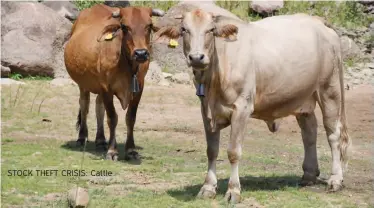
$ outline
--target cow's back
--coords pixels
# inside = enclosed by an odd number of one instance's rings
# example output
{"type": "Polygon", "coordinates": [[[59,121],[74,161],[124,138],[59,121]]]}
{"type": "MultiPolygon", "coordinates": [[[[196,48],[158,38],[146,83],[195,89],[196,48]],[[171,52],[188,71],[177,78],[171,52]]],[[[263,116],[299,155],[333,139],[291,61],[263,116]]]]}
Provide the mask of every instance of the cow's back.
{"type": "Polygon", "coordinates": [[[78,17],[72,29],[71,37],[66,46],[65,53],[65,64],[68,72],[72,79],[80,85],[80,87],[84,88],[91,92],[98,93],[99,89],[106,85],[107,79],[104,75],[111,75],[102,70],[112,70],[116,65],[119,59],[118,51],[114,50],[106,50],[105,57],[100,56],[102,50],[106,49],[102,47],[113,47],[120,50],[121,45],[120,38],[113,39],[112,41],[104,43],[98,42],[98,39],[102,34],[104,27],[114,22],[116,20],[111,19],[111,14],[114,9],[104,5],[96,5],[88,9],[82,11],[78,17]],[[113,64],[113,67],[104,67],[99,65],[104,62],[105,63],[113,64]]]}
{"type": "MultiPolygon", "coordinates": [[[[244,77],[245,82],[255,82],[256,86],[256,93],[255,108],[253,116],[266,119],[271,118],[277,118],[289,115],[290,112],[297,111],[306,103],[323,83],[333,73],[335,53],[337,49],[337,42],[339,38],[333,34],[334,32],[323,24],[323,22],[304,14],[271,17],[255,22],[249,24],[247,28],[239,29],[239,43],[235,44],[226,44],[226,56],[230,56],[230,64],[232,67],[232,77],[244,77]]],[[[306,108],[313,108],[312,104],[306,108]]]]}

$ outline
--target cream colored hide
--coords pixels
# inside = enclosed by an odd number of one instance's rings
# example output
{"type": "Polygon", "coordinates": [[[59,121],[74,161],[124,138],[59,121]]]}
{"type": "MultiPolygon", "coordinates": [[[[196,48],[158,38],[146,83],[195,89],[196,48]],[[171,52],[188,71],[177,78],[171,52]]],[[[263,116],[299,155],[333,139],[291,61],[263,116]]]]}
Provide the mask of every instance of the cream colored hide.
{"type": "Polygon", "coordinates": [[[154,41],[163,41],[173,38],[183,37],[183,45],[188,65],[192,67],[195,75],[196,87],[203,83],[205,96],[201,98],[201,108],[207,140],[208,170],[204,184],[199,193],[198,197],[215,197],[217,185],[216,170],[216,162],[219,146],[220,130],[231,125],[231,133],[227,151],[228,157],[231,164],[231,173],[226,194],[227,201],[240,202],[239,160],[242,154],[242,139],[247,131],[246,124],[250,117],[263,120],[270,126],[274,120],[291,115],[295,116],[301,129],[305,152],[303,167],[304,174],[301,181],[301,185],[310,185],[315,183],[320,173],[318,165],[316,149],[317,123],[314,111],[318,102],[323,114],[323,122],[332,154],[332,172],[328,182],[328,190],[337,191],[342,187],[343,175],[342,167],[347,161],[347,152],[351,142],[348,135],[345,116],[341,50],[339,38],[335,31],[327,27],[320,19],[304,14],[277,16],[250,23],[244,23],[222,16],[218,16],[198,10],[183,14],[180,26],[161,28],[154,36],[154,41]]]}

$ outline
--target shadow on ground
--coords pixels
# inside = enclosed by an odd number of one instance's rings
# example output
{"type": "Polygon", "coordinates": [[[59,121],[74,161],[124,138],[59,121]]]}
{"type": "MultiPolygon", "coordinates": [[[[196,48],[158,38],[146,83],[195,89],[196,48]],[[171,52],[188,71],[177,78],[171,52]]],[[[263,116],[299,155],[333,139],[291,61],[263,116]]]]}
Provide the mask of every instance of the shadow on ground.
{"type": "MultiPolygon", "coordinates": [[[[300,176],[292,175],[287,175],[283,176],[255,177],[251,176],[241,177],[240,180],[241,184],[242,192],[247,191],[256,191],[263,190],[268,191],[281,190],[288,187],[299,187],[300,176]]],[[[195,199],[203,184],[199,184],[197,185],[187,186],[180,189],[176,189],[168,190],[167,193],[178,200],[183,201],[190,201],[195,199]]],[[[224,196],[227,190],[228,184],[228,179],[218,179],[218,186],[217,195],[220,195],[224,196]]]]}
{"type": "MultiPolygon", "coordinates": [[[[139,165],[141,164],[142,160],[153,160],[153,157],[144,157],[140,155],[139,150],[143,150],[143,147],[138,146],[137,145],[135,149],[139,152],[140,158],[136,160],[135,159],[129,160],[125,160],[125,157],[124,150],[125,152],[124,145],[119,144],[117,147],[119,155],[118,157],[118,161],[123,162],[128,164],[139,165]]],[[[106,152],[103,148],[97,149],[94,141],[87,141],[86,143],[85,152],[91,153],[92,154],[98,157],[100,157],[100,159],[105,159],[106,157],[106,152]]],[[[72,151],[82,152],[84,149],[82,145],[82,147],[78,146],[77,145],[76,141],[69,141],[64,144],[60,146],[63,148],[72,151]]]]}

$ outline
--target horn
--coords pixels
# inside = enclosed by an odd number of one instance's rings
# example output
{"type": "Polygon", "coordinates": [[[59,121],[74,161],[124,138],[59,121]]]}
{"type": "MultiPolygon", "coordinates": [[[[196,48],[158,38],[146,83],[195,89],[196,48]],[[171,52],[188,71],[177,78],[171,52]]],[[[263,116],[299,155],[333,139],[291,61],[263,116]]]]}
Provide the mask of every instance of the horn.
{"type": "Polygon", "coordinates": [[[119,9],[117,10],[112,12],[112,16],[113,18],[117,18],[120,17],[120,10],[119,9]]]}
{"type": "Polygon", "coordinates": [[[165,15],[165,12],[163,10],[157,9],[152,9],[152,16],[157,16],[161,17],[165,15]]]}

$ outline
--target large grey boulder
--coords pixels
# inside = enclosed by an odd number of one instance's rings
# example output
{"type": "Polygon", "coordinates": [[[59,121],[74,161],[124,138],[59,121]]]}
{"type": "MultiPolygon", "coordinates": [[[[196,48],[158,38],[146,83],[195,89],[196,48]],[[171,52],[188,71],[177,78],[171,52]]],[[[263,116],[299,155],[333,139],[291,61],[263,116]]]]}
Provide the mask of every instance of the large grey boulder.
{"type": "Polygon", "coordinates": [[[151,61],[149,65],[149,68],[145,77],[145,81],[147,82],[154,83],[158,83],[163,80],[162,71],[162,70],[156,61],[151,61]]]}
{"type": "Polygon", "coordinates": [[[64,17],[72,21],[76,20],[79,14],[79,10],[78,9],[73,2],[69,1],[45,1],[41,3],[57,12],[60,16],[64,17]]]}
{"type": "MultiPolygon", "coordinates": [[[[211,1],[181,1],[181,2],[169,9],[164,16],[157,19],[155,25],[158,27],[170,26],[179,24],[180,20],[173,19],[176,16],[199,8],[205,11],[214,13],[214,14],[227,16],[236,19],[240,20],[240,18],[228,11],[218,6],[211,1]]],[[[173,73],[185,72],[189,70],[186,63],[185,57],[183,53],[182,38],[179,38],[178,41],[179,45],[175,48],[169,48],[167,44],[163,43],[153,43],[152,47],[153,53],[153,57],[159,64],[161,68],[173,73]]]]}
{"type": "Polygon", "coordinates": [[[10,68],[8,67],[2,66],[1,64],[1,78],[4,78],[9,77],[9,76],[11,72],[10,68]]]}
{"type": "Polygon", "coordinates": [[[272,13],[284,7],[284,3],[283,0],[270,1],[262,0],[260,1],[251,1],[250,4],[251,9],[260,14],[264,14],[263,15],[272,13]]]}
{"type": "Polygon", "coordinates": [[[115,7],[126,7],[130,6],[130,2],[128,1],[104,1],[104,4],[108,6],[115,7]]]}
{"type": "Polygon", "coordinates": [[[64,63],[64,47],[65,43],[68,39],[72,25],[66,18],[60,16],[53,10],[40,3],[22,2],[1,2],[2,17],[1,26],[1,65],[9,67],[12,73],[19,73],[23,75],[39,75],[57,77],[68,77],[64,63]]]}

